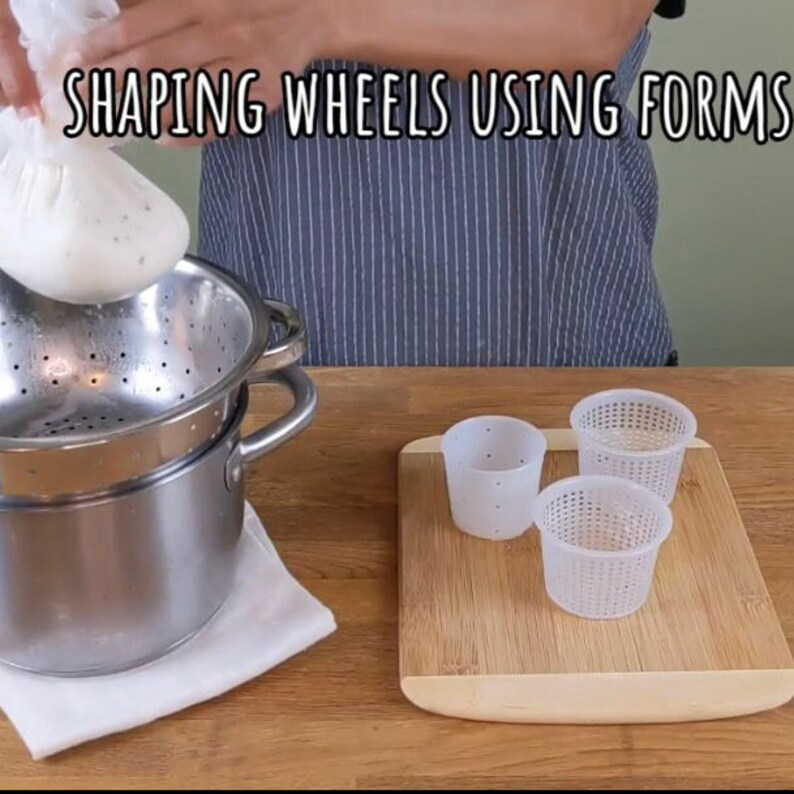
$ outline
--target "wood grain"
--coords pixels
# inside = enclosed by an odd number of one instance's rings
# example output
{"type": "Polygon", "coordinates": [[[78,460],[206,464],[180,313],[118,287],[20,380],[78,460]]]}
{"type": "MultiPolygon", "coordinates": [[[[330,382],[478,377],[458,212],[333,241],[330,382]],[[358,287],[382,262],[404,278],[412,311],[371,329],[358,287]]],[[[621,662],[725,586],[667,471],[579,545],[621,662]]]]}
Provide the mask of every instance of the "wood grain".
{"type": "MultiPolygon", "coordinates": [[[[794,706],[754,716],[717,722],[648,726],[517,726],[458,721],[427,714],[409,703],[400,692],[397,647],[397,462],[399,450],[415,439],[438,434],[458,420],[487,411],[512,414],[546,427],[565,427],[571,406],[590,391],[623,386],[657,389],[685,401],[698,415],[701,436],[717,449],[789,643],[794,640],[794,370],[520,370],[316,370],[321,409],[316,423],[301,437],[249,471],[248,492],[288,566],[312,592],[335,611],[340,629],[330,639],[268,674],[216,700],[148,726],[87,745],[43,763],[34,764],[9,725],[0,721],[0,783],[7,788],[52,789],[246,787],[527,789],[532,788],[790,788],[794,783],[794,706]]],[[[252,428],[286,407],[278,389],[256,389],[248,428],[252,428]]]]}
{"type": "MultiPolygon", "coordinates": [[[[417,441],[401,451],[399,465],[400,545],[400,668],[402,692],[419,707],[448,716],[505,722],[598,723],[647,723],[704,720],[744,715],[777,707],[794,698],[794,662],[715,450],[699,442],[687,451],[679,491],[673,505],[675,528],[658,559],[653,591],[646,605],[635,615],[619,621],[584,621],[564,613],[546,597],[538,532],[503,544],[471,538],[455,528],[450,513],[439,437],[417,441]]],[[[551,430],[542,486],[577,473],[576,442],[571,432],[551,430]]]]}

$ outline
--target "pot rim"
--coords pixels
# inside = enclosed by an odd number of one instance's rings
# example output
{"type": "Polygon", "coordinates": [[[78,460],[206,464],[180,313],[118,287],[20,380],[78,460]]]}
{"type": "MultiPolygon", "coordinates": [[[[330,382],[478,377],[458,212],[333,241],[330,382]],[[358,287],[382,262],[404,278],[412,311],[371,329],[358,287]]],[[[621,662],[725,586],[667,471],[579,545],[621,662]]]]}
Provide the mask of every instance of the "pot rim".
{"type": "Polygon", "coordinates": [[[104,446],[120,440],[134,437],[183,420],[206,409],[244,383],[250,372],[265,353],[269,341],[271,325],[265,303],[241,280],[222,267],[194,255],[187,255],[175,266],[177,270],[196,274],[209,271],[216,280],[236,293],[250,313],[253,328],[251,340],[245,353],[231,370],[218,382],[206,390],[139,424],[129,425],[101,436],[94,434],[74,434],[64,444],[64,438],[21,438],[0,436],[0,454],[20,454],[51,451],[66,452],[73,450],[104,446]]]}
{"type": "MultiPolygon", "coordinates": [[[[223,446],[228,446],[231,439],[240,436],[241,428],[249,407],[249,390],[247,382],[243,382],[239,390],[237,404],[233,415],[223,432],[214,442],[189,459],[179,459],[169,466],[144,475],[137,479],[125,481],[109,488],[99,491],[50,499],[44,498],[34,500],[26,499],[17,499],[0,496],[0,514],[7,512],[31,512],[78,509],[97,506],[121,498],[136,494],[147,489],[161,487],[189,474],[202,465],[223,446]]],[[[218,475],[224,478],[226,460],[218,475]]],[[[229,448],[229,457],[233,454],[235,443],[229,448]]]]}

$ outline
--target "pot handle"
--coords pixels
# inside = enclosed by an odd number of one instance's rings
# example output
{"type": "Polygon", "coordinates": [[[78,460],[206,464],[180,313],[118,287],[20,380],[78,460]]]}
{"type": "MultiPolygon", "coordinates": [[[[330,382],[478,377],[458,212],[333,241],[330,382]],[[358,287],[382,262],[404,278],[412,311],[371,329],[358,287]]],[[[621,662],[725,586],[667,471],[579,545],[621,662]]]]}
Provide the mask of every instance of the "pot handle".
{"type": "Polygon", "coordinates": [[[242,479],[245,467],[270,452],[276,449],[302,432],[310,425],[316,413],[318,400],[316,386],[306,372],[298,366],[292,365],[276,372],[252,375],[248,380],[249,385],[273,383],[283,386],[293,394],[294,404],[289,413],[240,441],[228,461],[226,471],[227,485],[237,484],[242,479]]]}
{"type": "Polygon", "coordinates": [[[267,349],[254,370],[258,373],[271,372],[283,369],[299,360],[305,354],[307,346],[305,325],[296,309],[285,303],[270,299],[264,299],[263,302],[273,323],[283,327],[286,332],[284,337],[274,346],[267,349]]]}

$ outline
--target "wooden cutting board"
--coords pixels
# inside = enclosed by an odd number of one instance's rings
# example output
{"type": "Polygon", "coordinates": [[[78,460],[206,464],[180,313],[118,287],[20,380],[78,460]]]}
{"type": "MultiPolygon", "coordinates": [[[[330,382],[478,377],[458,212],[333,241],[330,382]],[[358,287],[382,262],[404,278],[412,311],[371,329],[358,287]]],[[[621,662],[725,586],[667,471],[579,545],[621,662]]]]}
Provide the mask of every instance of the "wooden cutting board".
{"type": "MultiPolygon", "coordinates": [[[[399,456],[400,557],[400,675],[403,694],[421,709],[453,717],[485,721],[583,724],[683,722],[731,717],[777,708],[794,697],[794,662],[715,450],[699,440],[687,451],[679,492],[673,505],[676,526],[659,557],[652,596],[640,612],[620,621],[592,622],[570,616],[552,604],[545,594],[538,534],[534,529],[518,540],[502,543],[478,540],[457,531],[450,517],[439,437],[409,444],[399,456]]],[[[544,475],[545,483],[578,473],[575,439],[570,431],[547,431],[549,450],[544,475]]]]}

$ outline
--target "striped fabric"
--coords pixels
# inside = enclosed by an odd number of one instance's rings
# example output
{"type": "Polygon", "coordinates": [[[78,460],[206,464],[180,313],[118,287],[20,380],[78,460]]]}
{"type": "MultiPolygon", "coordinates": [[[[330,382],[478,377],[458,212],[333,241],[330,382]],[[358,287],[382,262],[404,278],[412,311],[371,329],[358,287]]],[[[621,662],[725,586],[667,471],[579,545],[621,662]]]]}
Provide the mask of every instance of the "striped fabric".
{"type": "MultiPolygon", "coordinates": [[[[670,329],[652,266],[652,247],[657,220],[658,191],[651,155],[629,119],[619,140],[605,141],[588,132],[582,139],[476,139],[469,130],[467,85],[450,83],[448,97],[453,114],[452,132],[442,140],[289,138],[282,117],[276,114],[261,139],[229,138],[204,149],[200,213],[200,255],[231,270],[266,295],[284,300],[299,308],[309,326],[311,344],[306,364],[336,366],[648,366],[665,365],[673,352],[670,329]]],[[[616,101],[627,101],[650,41],[645,30],[627,55],[619,73],[616,101]]],[[[346,65],[328,61],[315,67],[338,69],[346,65]]]]}

